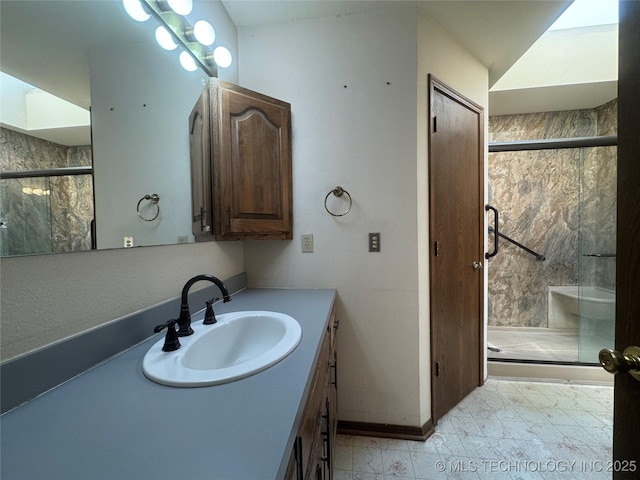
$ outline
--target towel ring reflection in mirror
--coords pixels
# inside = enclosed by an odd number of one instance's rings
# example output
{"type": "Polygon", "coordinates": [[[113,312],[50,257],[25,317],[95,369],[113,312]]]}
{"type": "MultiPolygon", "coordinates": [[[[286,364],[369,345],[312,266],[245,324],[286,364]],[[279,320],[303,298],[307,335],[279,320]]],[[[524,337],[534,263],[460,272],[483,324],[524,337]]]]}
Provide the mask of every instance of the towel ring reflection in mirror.
{"type": "Polygon", "coordinates": [[[154,221],[159,215],[160,211],[159,203],[160,197],[156,193],[148,195],[143,196],[139,201],[137,205],[137,215],[142,219],[148,222],[154,221]],[[141,203],[146,200],[152,204],[150,205],[155,205],[156,209],[155,215],[151,218],[147,218],[140,212],[141,203]]]}
{"type": "Polygon", "coordinates": [[[324,203],[325,209],[329,214],[335,217],[340,217],[346,215],[350,210],[352,206],[352,199],[349,193],[341,186],[337,186],[326,195],[324,203]],[[348,198],[349,205],[343,213],[335,213],[330,210],[327,204],[328,199],[331,194],[338,198],[345,194],[348,198]]]}

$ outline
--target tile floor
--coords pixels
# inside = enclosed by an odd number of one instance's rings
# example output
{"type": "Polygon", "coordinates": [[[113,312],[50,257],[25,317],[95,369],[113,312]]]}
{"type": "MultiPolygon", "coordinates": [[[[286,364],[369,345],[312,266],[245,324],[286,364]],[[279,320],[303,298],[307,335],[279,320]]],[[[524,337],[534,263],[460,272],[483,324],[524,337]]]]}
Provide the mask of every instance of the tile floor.
{"type": "Polygon", "coordinates": [[[435,432],[426,442],[419,442],[368,437],[337,435],[334,477],[339,480],[442,479],[536,479],[588,480],[611,478],[611,473],[605,471],[612,456],[612,431],[613,387],[605,386],[490,378],[483,387],[478,388],[438,422],[435,432]]]}

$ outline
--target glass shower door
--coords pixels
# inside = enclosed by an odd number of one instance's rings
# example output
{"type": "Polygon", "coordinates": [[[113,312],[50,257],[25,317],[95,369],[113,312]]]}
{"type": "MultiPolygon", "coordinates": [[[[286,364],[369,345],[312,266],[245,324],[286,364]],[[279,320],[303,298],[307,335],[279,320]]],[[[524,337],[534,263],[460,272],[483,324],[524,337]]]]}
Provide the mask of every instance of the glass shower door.
{"type": "Polygon", "coordinates": [[[598,363],[598,351],[603,348],[614,348],[615,310],[615,281],[616,215],[617,147],[594,147],[581,149],[580,183],[579,276],[578,300],[579,322],[579,361],[587,363],[598,363]]]}
{"type": "Polygon", "coordinates": [[[51,194],[50,178],[46,177],[35,177],[33,178],[13,178],[0,180],[0,196],[1,200],[0,213],[0,252],[2,257],[9,256],[52,253],[51,194]]]}

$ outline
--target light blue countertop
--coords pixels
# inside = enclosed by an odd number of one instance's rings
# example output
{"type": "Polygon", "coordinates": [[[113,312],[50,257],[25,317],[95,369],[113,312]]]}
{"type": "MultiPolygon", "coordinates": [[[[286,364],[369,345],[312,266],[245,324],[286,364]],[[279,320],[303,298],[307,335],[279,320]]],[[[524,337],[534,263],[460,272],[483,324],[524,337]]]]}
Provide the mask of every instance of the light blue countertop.
{"type": "MultiPolygon", "coordinates": [[[[232,302],[215,305],[216,313],[246,310],[267,310],[283,312],[297,319],[302,328],[302,341],[289,356],[263,372],[232,383],[201,388],[176,388],[155,384],[142,374],[142,360],[146,352],[163,334],[156,335],[31,401],[1,416],[1,456],[0,475],[3,480],[96,479],[122,480],[129,479],[213,480],[232,479],[236,480],[279,479],[284,475],[310,385],[313,370],[335,298],[335,290],[249,289],[234,295],[232,302]]],[[[193,321],[202,320],[201,312],[193,317],[193,321]]]]}

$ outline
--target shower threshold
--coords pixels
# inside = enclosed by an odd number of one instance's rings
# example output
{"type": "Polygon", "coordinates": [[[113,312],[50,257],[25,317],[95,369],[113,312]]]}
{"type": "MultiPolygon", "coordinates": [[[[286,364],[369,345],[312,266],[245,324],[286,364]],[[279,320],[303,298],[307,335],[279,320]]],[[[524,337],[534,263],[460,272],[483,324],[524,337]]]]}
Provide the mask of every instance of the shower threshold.
{"type": "Polygon", "coordinates": [[[579,362],[579,346],[578,331],[574,329],[559,329],[523,327],[495,327],[489,326],[487,338],[488,354],[489,360],[528,361],[558,363],[558,362],[571,364],[579,362]]]}

